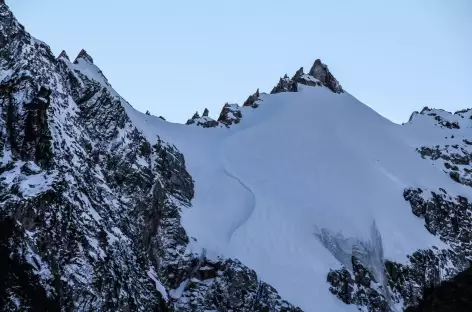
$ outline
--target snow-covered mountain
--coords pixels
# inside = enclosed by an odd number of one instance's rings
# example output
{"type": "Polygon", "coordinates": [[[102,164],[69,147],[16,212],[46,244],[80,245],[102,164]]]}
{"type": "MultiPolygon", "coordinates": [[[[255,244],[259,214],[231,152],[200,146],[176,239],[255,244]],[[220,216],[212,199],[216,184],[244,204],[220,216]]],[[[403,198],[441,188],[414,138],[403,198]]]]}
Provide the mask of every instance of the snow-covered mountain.
{"type": "Polygon", "coordinates": [[[5,311],[400,311],[419,302],[424,288],[441,283],[469,267],[472,256],[472,128],[472,109],[452,113],[427,108],[415,113],[405,125],[391,123],[344,90],[325,64],[317,59],[307,74],[300,68],[291,79],[285,74],[269,94],[257,91],[242,105],[226,103],[216,121],[205,108],[201,117],[197,112],[184,126],[136,110],[117,93],[84,49],[72,63],[64,51],[56,59],[46,44],[30,36],[16,20],[5,3],[0,3],[0,281],[0,307],[5,311]]]}

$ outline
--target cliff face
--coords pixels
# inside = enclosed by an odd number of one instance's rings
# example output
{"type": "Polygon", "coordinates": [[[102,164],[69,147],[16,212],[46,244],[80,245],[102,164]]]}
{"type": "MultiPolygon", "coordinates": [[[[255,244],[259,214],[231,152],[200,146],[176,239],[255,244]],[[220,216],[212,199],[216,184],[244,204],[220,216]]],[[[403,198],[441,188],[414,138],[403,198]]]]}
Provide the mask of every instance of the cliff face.
{"type": "Polygon", "coordinates": [[[450,280],[446,281],[435,287],[426,288],[423,293],[423,298],[416,307],[411,307],[404,310],[407,312],[423,312],[462,311],[472,311],[472,268],[468,268],[450,280]]]}

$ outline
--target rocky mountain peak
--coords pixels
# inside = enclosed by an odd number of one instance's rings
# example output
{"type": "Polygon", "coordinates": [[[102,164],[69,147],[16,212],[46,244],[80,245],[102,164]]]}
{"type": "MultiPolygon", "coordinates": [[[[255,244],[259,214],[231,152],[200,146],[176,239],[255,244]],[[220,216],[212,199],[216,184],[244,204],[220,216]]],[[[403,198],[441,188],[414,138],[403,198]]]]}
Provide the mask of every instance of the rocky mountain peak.
{"type": "Polygon", "coordinates": [[[310,75],[317,79],[321,81],[321,83],[327,87],[331,90],[336,93],[343,93],[344,91],[339,83],[329,70],[327,65],[322,63],[320,59],[316,59],[314,63],[309,72],[309,76],[310,75]]]}
{"type": "Polygon", "coordinates": [[[323,64],[319,58],[314,63],[310,70],[308,74],[305,74],[303,67],[300,67],[295,73],[291,79],[289,78],[287,74],[282,78],[280,78],[278,84],[272,89],[271,94],[283,92],[298,92],[298,84],[306,85],[311,86],[324,86],[328,88],[335,93],[343,93],[344,91],[339,83],[329,71],[327,65],[323,64]]]}
{"type": "Polygon", "coordinates": [[[74,64],[77,64],[79,59],[83,59],[87,61],[92,64],[93,64],[93,59],[83,48],[79,53],[74,61],[74,64]]]}
{"type": "Polygon", "coordinates": [[[58,59],[60,58],[64,58],[70,61],[70,59],[68,55],[65,50],[62,50],[58,57],[58,59]]]}
{"type": "Polygon", "coordinates": [[[208,116],[209,115],[209,111],[206,107],[201,117],[197,110],[191,119],[187,120],[186,125],[195,125],[200,126],[204,128],[211,128],[216,127],[218,126],[218,122],[208,116]]]}
{"type": "Polygon", "coordinates": [[[296,71],[295,75],[293,76],[292,80],[296,81],[298,79],[303,75],[304,75],[304,71],[303,67],[300,67],[300,69],[296,71]]]}
{"type": "Polygon", "coordinates": [[[240,121],[242,117],[241,109],[239,105],[234,103],[233,104],[227,103],[225,103],[218,119],[218,123],[219,122],[223,124],[227,127],[231,126],[233,124],[238,124],[240,121]]]}
{"type": "Polygon", "coordinates": [[[259,99],[260,95],[259,89],[257,89],[255,93],[249,96],[245,102],[244,102],[243,106],[250,106],[254,108],[256,108],[258,105],[256,103],[257,100],[259,99]]]}

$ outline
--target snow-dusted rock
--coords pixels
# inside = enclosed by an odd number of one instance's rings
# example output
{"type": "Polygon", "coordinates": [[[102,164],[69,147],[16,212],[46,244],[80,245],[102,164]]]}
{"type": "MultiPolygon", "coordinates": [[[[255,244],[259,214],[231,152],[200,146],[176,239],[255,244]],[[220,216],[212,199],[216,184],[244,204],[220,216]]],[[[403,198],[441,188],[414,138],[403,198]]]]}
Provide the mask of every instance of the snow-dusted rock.
{"type": "Polygon", "coordinates": [[[200,117],[199,113],[197,112],[193,115],[191,119],[189,119],[186,123],[186,125],[193,125],[200,126],[204,128],[209,128],[218,127],[219,123],[210,117],[208,116],[209,112],[206,108],[205,109],[202,116],[200,117]]]}
{"type": "Polygon", "coordinates": [[[223,108],[218,119],[218,121],[228,127],[232,125],[233,124],[238,124],[240,121],[242,117],[241,109],[239,105],[237,104],[232,104],[226,103],[223,107],[223,108]]]}
{"type": "Polygon", "coordinates": [[[278,83],[273,89],[270,94],[273,94],[283,92],[298,92],[298,84],[310,86],[324,86],[328,88],[335,93],[343,93],[344,91],[338,81],[334,77],[328,69],[328,65],[323,64],[318,58],[314,63],[310,70],[308,74],[304,73],[303,67],[296,71],[294,75],[291,79],[286,75],[280,79],[278,83]]]}
{"type": "Polygon", "coordinates": [[[249,96],[245,102],[244,101],[243,106],[249,106],[255,108],[257,108],[258,104],[256,102],[259,100],[260,96],[259,89],[257,89],[255,93],[249,96]]]}

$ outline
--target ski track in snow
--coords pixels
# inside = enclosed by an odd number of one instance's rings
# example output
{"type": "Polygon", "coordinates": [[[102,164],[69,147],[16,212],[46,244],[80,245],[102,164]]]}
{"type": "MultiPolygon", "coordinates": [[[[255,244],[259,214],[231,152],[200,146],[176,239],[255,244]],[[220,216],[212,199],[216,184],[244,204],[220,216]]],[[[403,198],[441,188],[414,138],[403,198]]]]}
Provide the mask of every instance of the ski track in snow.
{"type": "Polygon", "coordinates": [[[224,171],[225,175],[230,178],[235,180],[250,196],[250,201],[249,205],[245,205],[245,207],[241,207],[241,218],[235,222],[230,230],[230,233],[228,237],[228,243],[230,243],[232,238],[236,231],[237,231],[249,220],[255,209],[256,205],[256,198],[254,192],[243,182],[237,177],[233,174],[228,171],[227,166],[225,161],[225,166],[224,171]]]}

